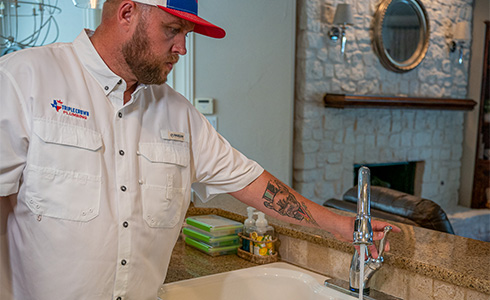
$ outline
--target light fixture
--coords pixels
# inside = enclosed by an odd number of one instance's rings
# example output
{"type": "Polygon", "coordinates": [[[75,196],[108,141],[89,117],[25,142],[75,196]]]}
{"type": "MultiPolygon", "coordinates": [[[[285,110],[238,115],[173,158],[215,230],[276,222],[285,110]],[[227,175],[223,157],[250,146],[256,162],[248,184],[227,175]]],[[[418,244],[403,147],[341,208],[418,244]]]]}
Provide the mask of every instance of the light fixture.
{"type": "Polygon", "coordinates": [[[0,56],[25,48],[30,47],[39,46],[55,42],[58,38],[59,34],[59,27],[54,16],[60,13],[61,9],[57,5],[57,1],[41,0],[0,0],[0,49],[2,49],[0,56]]]}
{"type": "Polygon", "coordinates": [[[328,33],[331,40],[336,42],[337,40],[341,39],[341,54],[344,55],[345,50],[345,46],[347,38],[345,37],[346,26],[354,24],[351,9],[350,4],[338,4],[335,13],[333,22],[334,26],[330,29],[328,33]]]}
{"type": "Polygon", "coordinates": [[[79,8],[90,9],[101,9],[105,0],[72,0],[73,4],[77,7],[79,8]]]}
{"type": "Polygon", "coordinates": [[[465,21],[462,21],[457,23],[454,30],[452,39],[449,44],[449,48],[451,52],[455,52],[459,47],[459,54],[458,63],[462,65],[463,59],[463,49],[465,45],[465,43],[469,40],[471,35],[469,23],[465,21]]]}

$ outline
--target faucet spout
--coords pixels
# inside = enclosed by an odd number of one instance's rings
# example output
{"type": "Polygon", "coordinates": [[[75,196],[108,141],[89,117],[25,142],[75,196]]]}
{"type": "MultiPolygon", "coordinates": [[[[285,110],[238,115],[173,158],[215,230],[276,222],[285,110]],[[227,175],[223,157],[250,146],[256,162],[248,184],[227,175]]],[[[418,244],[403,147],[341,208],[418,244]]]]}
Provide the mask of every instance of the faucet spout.
{"type": "Polygon", "coordinates": [[[358,193],[357,214],[356,219],[354,225],[354,229],[353,240],[354,245],[371,245],[373,242],[373,233],[371,224],[370,205],[370,172],[369,168],[363,166],[359,169],[358,176],[358,193]]]}

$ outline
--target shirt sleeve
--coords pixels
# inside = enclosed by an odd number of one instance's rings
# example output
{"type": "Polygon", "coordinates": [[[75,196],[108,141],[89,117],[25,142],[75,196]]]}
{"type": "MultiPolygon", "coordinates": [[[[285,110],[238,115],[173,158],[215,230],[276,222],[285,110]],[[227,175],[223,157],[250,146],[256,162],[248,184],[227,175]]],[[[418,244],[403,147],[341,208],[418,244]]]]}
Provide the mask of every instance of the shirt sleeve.
{"type": "Polygon", "coordinates": [[[248,158],[230,145],[228,141],[219,134],[202,115],[200,117],[201,124],[198,136],[192,138],[193,142],[193,164],[195,168],[195,179],[192,185],[193,189],[202,201],[206,202],[219,194],[234,192],[240,190],[248,185],[263,173],[264,169],[256,162],[248,158]]]}
{"type": "Polygon", "coordinates": [[[29,125],[27,121],[27,111],[19,84],[15,81],[14,76],[0,63],[0,138],[0,196],[7,196],[18,192],[21,176],[26,163],[27,152],[29,143],[29,125]]]}

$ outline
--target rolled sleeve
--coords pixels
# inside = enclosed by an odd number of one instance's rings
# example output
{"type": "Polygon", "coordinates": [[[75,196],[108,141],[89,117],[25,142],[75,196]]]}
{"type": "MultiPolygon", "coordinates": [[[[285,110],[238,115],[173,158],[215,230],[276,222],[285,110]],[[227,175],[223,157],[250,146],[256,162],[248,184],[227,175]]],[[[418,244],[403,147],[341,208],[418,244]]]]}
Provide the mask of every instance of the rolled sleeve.
{"type": "Polygon", "coordinates": [[[263,173],[264,169],[256,162],[248,158],[231,146],[227,140],[214,130],[207,120],[204,119],[199,136],[199,140],[195,141],[195,169],[196,179],[192,186],[194,191],[202,201],[206,202],[219,194],[234,192],[242,189],[251,183],[263,173]]]}

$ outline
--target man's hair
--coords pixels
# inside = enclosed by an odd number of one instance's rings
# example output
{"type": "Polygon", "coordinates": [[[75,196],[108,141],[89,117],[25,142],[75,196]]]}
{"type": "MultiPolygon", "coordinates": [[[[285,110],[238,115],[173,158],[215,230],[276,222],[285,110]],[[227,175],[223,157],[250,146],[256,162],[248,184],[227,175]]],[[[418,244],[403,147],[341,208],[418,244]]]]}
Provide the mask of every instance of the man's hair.
{"type": "Polygon", "coordinates": [[[106,0],[105,3],[108,4],[113,5],[111,4],[116,4],[122,1],[120,0],[106,0]]]}
{"type": "MultiPolygon", "coordinates": [[[[106,0],[103,6],[103,18],[112,16],[115,12],[119,5],[123,0],[106,0]]],[[[145,17],[152,7],[151,5],[141,4],[143,5],[139,5],[139,10],[140,8],[142,12],[145,17]]],[[[140,4],[139,1],[138,4],[140,4]]]]}
{"type": "Polygon", "coordinates": [[[103,19],[106,18],[113,16],[119,4],[122,0],[106,0],[103,5],[103,9],[102,16],[103,19]]]}

